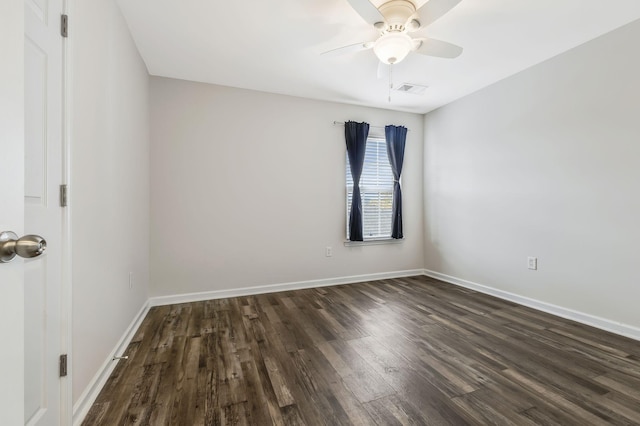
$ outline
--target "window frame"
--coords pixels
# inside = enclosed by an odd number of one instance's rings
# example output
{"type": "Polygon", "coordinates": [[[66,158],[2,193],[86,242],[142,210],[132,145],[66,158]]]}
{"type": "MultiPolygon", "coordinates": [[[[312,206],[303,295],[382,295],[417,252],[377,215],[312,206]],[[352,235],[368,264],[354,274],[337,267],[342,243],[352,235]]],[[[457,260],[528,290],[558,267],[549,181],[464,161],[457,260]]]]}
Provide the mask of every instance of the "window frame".
{"type": "MultiPolygon", "coordinates": [[[[351,206],[349,200],[350,189],[353,187],[347,184],[350,179],[350,173],[348,154],[345,149],[345,163],[344,167],[345,175],[345,246],[366,245],[372,245],[401,242],[403,240],[391,238],[392,228],[391,218],[390,218],[388,235],[379,235],[371,236],[363,235],[363,241],[351,241],[349,238],[349,215],[351,206]]],[[[376,144],[381,144],[384,148],[386,165],[389,167],[390,177],[388,188],[391,198],[391,202],[393,202],[393,195],[394,181],[393,176],[386,151],[386,138],[384,134],[384,128],[383,131],[371,129],[367,138],[367,149],[371,146],[369,142],[374,140],[376,144]]],[[[363,196],[365,192],[363,188],[361,176],[361,193],[363,196]]],[[[364,207],[363,205],[363,225],[364,223],[364,207]]],[[[377,163],[381,164],[379,157],[377,163]]],[[[363,175],[364,173],[364,165],[363,167],[363,175]]],[[[364,200],[364,196],[361,198],[364,200]]]]}

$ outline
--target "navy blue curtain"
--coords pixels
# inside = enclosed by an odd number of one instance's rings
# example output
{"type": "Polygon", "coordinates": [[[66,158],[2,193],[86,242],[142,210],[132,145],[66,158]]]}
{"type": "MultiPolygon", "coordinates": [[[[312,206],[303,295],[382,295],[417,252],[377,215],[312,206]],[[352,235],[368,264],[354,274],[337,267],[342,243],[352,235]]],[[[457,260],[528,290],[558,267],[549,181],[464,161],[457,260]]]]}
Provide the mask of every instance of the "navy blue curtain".
{"type": "Polygon", "coordinates": [[[406,139],[407,129],[402,126],[397,126],[389,125],[385,127],[385,134],[388,158],[391,166],[394,178],[393,202],[392,209],[392,232],[391,237],[395,239],[403,239],[402,213],[402,193],[400,183],[400,178],[402,170],[406,139]]]}
{"type": "Polygon", "coordinates": [[[349,220],[349,241],[363,241],[363,230],[362,207],[361,197],[359,183],[364,163],[365,155],[366,142],[369,130],[369,124],[364,122],[360,123],[349,121],[345,123],[345,137],[347,150],[353,182],[353,194],[349,220]]]}

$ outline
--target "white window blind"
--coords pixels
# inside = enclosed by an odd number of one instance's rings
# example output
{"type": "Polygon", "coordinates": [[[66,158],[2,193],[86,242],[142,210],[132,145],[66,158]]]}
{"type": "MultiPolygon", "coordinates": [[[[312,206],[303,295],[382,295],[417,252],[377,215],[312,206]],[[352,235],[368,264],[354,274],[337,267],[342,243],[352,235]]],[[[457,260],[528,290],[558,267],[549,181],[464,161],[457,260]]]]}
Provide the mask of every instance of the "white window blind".
{"type": "MultiPolygon", "coordinates": [[[[393,191],[393,175],[388,159],[385,139],[381,137],[374,137],[370,136],[367,140],[363,170],[360,180],[360,187],[363,215],[363,240],[386,238],[391,238],[393,191]]],[[[349,160],[347,155],[346,177],[347,195],[347,239],[348,237],[348,225],[353,193],[353,180],[351,174],[349,160]]]]}

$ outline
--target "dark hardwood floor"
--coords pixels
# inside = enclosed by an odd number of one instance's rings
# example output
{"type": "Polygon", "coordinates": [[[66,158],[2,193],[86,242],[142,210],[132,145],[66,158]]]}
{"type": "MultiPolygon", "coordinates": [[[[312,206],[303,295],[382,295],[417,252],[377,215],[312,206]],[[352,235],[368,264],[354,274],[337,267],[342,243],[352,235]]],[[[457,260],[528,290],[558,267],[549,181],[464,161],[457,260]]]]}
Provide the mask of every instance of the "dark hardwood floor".
{"type": "Polygon", "coordinates": [[[418,424],[423,425],[621,425],[640,424],[640,343],[482,294],[423,277],[416,277],[157,307],[151,310],[127,350],[128,360],[120,362],[85,419],[83,425],[267,425],[274,424],[343,425],[353,424],[372,425],[418,424]]]}

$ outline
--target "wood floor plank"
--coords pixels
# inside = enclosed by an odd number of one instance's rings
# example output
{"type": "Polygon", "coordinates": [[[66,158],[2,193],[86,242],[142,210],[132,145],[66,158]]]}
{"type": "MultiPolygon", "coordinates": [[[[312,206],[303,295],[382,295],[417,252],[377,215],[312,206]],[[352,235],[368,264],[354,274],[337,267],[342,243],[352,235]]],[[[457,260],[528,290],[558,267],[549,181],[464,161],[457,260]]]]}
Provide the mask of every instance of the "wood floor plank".
{"type": "Polygon", "coordinates": [[[125,352],[130,358],[119,362],[82,424],[86,426],[135,425],[454,425],[640,425],[640,342],[619,336],[427,277],[408,277],[354,284],[154,307],[149,312],[125,352]]]}
{"type": "Polygon", "coordinates": [[[308,405],[301,413],[306,423],[313,423],[318,421],[322,424],[330,425],[341,424],[348,424],[348,415],[337,400],[327,380],[327,376],[319,373],[309,353],[305,350],[300,350],[292,354],[293,368],[292,370],[300,384],[300,395],[298,398],[302,407],[302,399],[306,402],[311,402],[312,408],[308,405]]]}
{"type": "Polygon", "coordinates": [[[576,417],[581,419],[585,424],[598,425],[606,425],[608,419],[604,419],[595,415],[591,411],[591,407],[583,407],[569,400],[562,394],[556,391],[552,388],[546,387],[543,383],[539,382],[532,378],[522,374],[514,370],[505,370],[504,374],[523,385],[532,389],[542,396],[551,400],[553,405],[561,407],[570,412],[576,417]]]}
{"type": "Polygon", "coordinates": [[[468,415],[472,417],[476,423],[491,425],[510,425],[535,426],[535,422],[525,417],[523,417],[510,406],[505,400],[500,397],[500,394],[496,394],[488,389],[479,389],[479,390],[453,398],[454,404],[459,407],[468,415]]]}
{"type": "Polygon", "coordinates": [[[171,353],[172,362],[159,364],[161,371],[158,396],[154,402],[154,409],[150,419],[157,424],[169,424],[173,407],[173,402],[177,392],[173,392],[176,388],[178,379],[178,369],[182,367],[185,354],[185,345],[189,339],[183,336],[178,336],[173,343],[171,353]]]}
{"type": "Polygon", "coordinates": [[[401,425],[405,426],[412,425],[418,425],[421,416],[418,410],[394,394],[387,397],[380,398],[376,400],[365,403],[364,405],[374,422],[379,425],[401,425]]]}
{"type": "Polygon", "coordinates": [[[453,410],[450,400],[441,389],[435,387],[441,384],[445,389],[447,385],[442,382],[435,383],[429,380],[431,377],[421,374],[418,367],[412,366],[404,355],[400,355],[396,350],[398,341],[393,344],[387,345],[373,338],[363,338],[348,342],[395,390],[398,396],[404,399],[420,413],[419,423],[426,424],[466,424],[463,418],[453,410]]]}
{"type": "Polygon", "coordinates": [[[611,372],[604,375],[596,377],[592,380],[604,386],[611,391],[615,391],[628,396],[636,401],[639,406],[640,404],[640,380],[627,375],[619,374],[620,373],[611,372]]]}
{"type": "Polygon", "coordinates": [[[615,420],[617,423],[640,424],[640,414],[637,409],[638,405],[638,402],[629,398],[625,395],[620,394],[616,392],[613,392],[601,397],[596,403],[600,412],[615,420]]]}
{"type": "Polygon", "coordinates": [[[362,403],[374,400],[392,394],[393,390],[379,375],[372,371],[364,360],[343,341],[321,342],[317,346],[326,360],[330,363],[333,369],[338,373],[347,389],[362,403]]]}
{"type": "Polygon", "coordinates": [[[146,425],[151,424],[151,417],[156,406],[155,401],[157,397],[161,375],[162,368],[162,364],[150,364],[144,366],[144,371],[141,379],[136,383],[136,387],[131,400],[127,408],[123,423],[121,424],[130,425],[146,425]]]}

